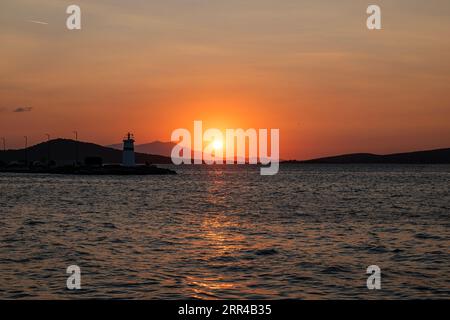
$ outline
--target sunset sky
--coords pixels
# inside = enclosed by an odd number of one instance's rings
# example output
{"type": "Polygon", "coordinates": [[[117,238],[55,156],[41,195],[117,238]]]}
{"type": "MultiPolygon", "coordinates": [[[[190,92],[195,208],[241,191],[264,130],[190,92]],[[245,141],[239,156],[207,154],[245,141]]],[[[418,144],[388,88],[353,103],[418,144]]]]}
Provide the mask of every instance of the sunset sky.
{"type": "Polygon", "coordinates": [[[53,137],[73,138],[73,131],[78,129],[80,140],[105,144],[118,143],[126,132],[133,131],[139,144],[156,140],[169,141],[173,129],[192,128],[194,120],[203,120],[205,128],[280,128],[281,159],[300,159],[354,152],[384,153],[450,147],[450,1],[397,0],[393,1],[239,0],[96,0],[49,1],[1,0],[0,7],[0,135],[6,137],[9,148],[23,147],[23,135],[28,135],[30,145],[44,140],[47,132],[53,137]],[[383,31],[369,31],[366,27],[366,9],[369,4],[381,5],[383,31]],[[66,6],[77,3],[82,9],[82,31],[66,30],[66,6]]]}

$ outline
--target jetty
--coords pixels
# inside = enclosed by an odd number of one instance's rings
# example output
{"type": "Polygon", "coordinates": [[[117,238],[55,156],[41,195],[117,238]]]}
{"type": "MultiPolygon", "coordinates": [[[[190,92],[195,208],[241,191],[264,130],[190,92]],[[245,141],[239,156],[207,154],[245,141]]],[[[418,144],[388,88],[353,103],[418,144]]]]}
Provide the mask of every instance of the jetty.
{"type": "Polygon", "coordinates": [[[151,165],[143,165],[131,167],[126,167],[119,165],[103,165],[98,167],[88,166],[60,166],[54,167],[32,166],[26,167],[20,166],[0,167],[0,173],[28,173],[53,174],[76,175],[172,175],[177,173],[172,170],[151,165]]]}
{"type": "Polygon", "coordinates": [[[122,164],[118,163],[120,158],[114,154],[120,151],[89,144],[83,144],[85,157],[83,163],[78,161],[79,147],[81,144],[77,141],[70,142],[71,148],[63,148],[69,144],[64,141],[57,140],[53,143],[63,144],[62,150],[64,150],[63,155],[73,154],[70,149],[75,148],[76,159],[69,162],[65,161],[61,163],[54,160],[50,160],[50,155],[54,153],[51,147],[50,140],[42,149],[46,149],[48,156],[47,161],[38,161],[29,159],[31,153],[28,148],[23,151],[25,161],[11,161],[7,163],[0,161],[0,173],[31,173],[77,175],[172,175],[177,173],[173,170],[159,167],[147,160],[142,161],[142,157],[158,157],[158,156],[138,154],[140,160],[146,164],[136,164],[134,145],[134,136],[129,132],[123,140],[123,149],[121,154],[122,164]],[[106,158],[111,161],[110,153],[118,160],[105,164],[103,163],[104,159],[100,154],[110,156],[106,158]]]}

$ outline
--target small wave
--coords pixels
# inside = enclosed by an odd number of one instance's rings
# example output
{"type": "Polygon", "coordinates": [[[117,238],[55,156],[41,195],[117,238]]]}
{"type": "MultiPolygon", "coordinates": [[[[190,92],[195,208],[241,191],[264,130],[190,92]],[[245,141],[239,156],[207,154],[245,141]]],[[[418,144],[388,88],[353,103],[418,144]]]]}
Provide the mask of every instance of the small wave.
{"type": "Polygon", "coordinates": [[[26,220],[24,224],[26,225],[33,226],[43,224],[45,224],[45,222],[37,220],[26,220]]]}
{"type": "Polygon", "coordinates": [[[321,273],[330,274],[345,273],[349,271],[349,270],[343,267],[339,266],[331,266],[326,268],[322,270],[321,269],[321,273]]]}
{"type": "Polygon", "coordinates": [[[210,259],[209,260],[209,261],[224,262],[237,262],[239,259],[237,257],[229,256],[217,256],[219,257],[214,257],[210,259]]]}
{"type": "Polygon", "coordinates": [[[255,251],[255,255],[262,256],[274,255],[278,254],[278,251],[275,249],[263,249],[255,251]]]}
{"type": "Polygon", "coordinates": [[[427,239],[440,240],[441,238],[441,237],[433,235],[432,235],[425,233],[417,233],[415,236],[415,238],[420,239],[427,239]]]}
{"type": "Polygon", "coordinates": [[[382,246],[378,246],[374,247],[371,247],[367,250],[371,253],[385,253],[389,251],[386,247],[382,246]]]}

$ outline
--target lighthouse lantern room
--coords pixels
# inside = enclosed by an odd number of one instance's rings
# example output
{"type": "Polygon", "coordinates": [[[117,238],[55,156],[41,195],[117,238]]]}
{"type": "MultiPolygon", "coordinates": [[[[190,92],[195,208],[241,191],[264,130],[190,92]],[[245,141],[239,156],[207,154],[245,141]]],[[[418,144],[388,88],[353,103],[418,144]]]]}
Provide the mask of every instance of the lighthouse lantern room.
{"type": "Polygon", "coordinates": [[[135,142],[134,137],[131,133],[128,133],[126,137],[124,138],[123,143],[123,166],[128,167],[134,167],[135,165],[134,143],[135,142]]]}

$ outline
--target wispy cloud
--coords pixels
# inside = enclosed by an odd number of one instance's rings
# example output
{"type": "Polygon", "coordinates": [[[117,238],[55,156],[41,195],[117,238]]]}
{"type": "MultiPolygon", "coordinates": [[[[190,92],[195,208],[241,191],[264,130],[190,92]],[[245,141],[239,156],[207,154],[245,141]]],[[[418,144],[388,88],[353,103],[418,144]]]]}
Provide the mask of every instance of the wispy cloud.
{"type": "Polygon", "coordinates": [[[19,107],[15,109],[12,111],[16,113],[30,112],[32,111],[32,107],[19,107]]]}
{"type": "Polygon", "coordinates": [[[28,22],[38,24],[44,25],[48,25],[50,23],[34,20],[27,20],[28,22]]]}

